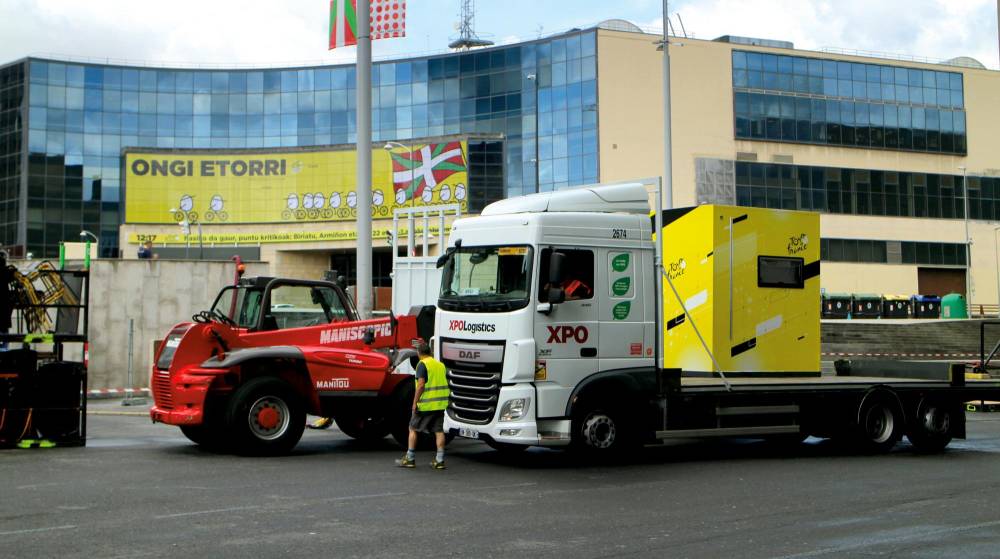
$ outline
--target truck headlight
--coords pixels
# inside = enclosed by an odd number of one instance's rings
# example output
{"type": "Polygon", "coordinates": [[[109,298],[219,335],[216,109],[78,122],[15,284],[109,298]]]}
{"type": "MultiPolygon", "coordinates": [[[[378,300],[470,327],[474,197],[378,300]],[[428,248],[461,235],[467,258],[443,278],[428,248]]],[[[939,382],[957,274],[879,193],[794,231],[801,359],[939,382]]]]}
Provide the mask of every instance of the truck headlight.
{"type": "Polygon", "coordinates": [[[530,398],[517,398],[506,401],[503,405],[501,409],[499,421],[503,422],[516,420],[524,417],[528,409],[530,402],[530,398]]]}

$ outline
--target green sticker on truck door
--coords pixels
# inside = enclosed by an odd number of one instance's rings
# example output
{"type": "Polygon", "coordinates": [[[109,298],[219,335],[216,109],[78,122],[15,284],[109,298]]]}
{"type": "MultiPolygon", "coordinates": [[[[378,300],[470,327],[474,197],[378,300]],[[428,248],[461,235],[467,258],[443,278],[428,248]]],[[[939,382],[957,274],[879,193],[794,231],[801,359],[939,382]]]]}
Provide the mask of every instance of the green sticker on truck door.
{"type": "Polygon", "coordinates": [[[630,288],[631,281],[631,277],[625,276],[615,280],[612,284],[612,294],[615,296],[625,296],[629,292],[630,288]]]}
{"type": "Polygon", "coordinates": [[[622,253],[614,256],[611,263],[611,267],[614,272],[623,272],[628,269],[630,262],[630,253],[622,253]]]}
{"type": "Polygon", "coordinates": [[[613,307],[612,312],[614,320],[625,320],[629,316],[631,303],[630,301],[624,301],[617,304],[613,307]]]}

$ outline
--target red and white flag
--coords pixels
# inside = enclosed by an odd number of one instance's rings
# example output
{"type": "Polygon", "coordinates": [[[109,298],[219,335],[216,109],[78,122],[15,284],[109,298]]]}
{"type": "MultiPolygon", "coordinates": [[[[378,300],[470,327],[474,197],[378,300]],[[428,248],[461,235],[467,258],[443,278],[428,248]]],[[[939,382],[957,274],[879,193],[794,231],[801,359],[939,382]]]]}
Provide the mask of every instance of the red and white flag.
{"type": "MultiPolygon", "coordinates": [[[[405,37],[405,18],[406,4],[405,0],[371,0],[370,7],[370,31],[372,40],[405,37]]],[[[330,0],[330,8],[329,49],[357,44],[357,23],[356,0],[330,0]]]]}

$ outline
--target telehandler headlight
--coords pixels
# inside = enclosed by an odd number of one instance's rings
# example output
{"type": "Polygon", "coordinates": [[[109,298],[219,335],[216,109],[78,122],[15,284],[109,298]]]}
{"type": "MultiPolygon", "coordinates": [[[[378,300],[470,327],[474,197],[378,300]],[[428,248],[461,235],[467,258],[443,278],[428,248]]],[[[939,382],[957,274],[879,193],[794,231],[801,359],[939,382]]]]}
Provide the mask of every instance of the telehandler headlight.
{"type": "Polygon", "coordinates": [[[504,422],[517,420],[525,416],[530,403],[530,398],[517,398],[506,401],[502,406],[499,421],[504,422]]]}

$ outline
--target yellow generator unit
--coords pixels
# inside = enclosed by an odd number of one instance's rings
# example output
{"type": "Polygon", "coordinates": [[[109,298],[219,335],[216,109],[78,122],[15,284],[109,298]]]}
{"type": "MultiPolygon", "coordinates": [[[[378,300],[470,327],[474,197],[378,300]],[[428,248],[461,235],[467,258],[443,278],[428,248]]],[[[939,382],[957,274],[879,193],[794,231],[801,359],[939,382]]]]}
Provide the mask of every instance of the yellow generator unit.
{"type": "Polygon", "coordinates": [[[817,213],[717,205],[665,210],[662,240],[664,270],[670,281],[663,280],[664,340],[663,368],[680,368],[686,376],[712,375],[716,368],[695,330],[695,325],[723,372],[730,376],[818,376],[820,372],[820,238],[819,217],[817,213]],[[685,314],[681,300],[694,323],[685,314]],[[679,297],[671,290],[671,282],[679,297]]]}

